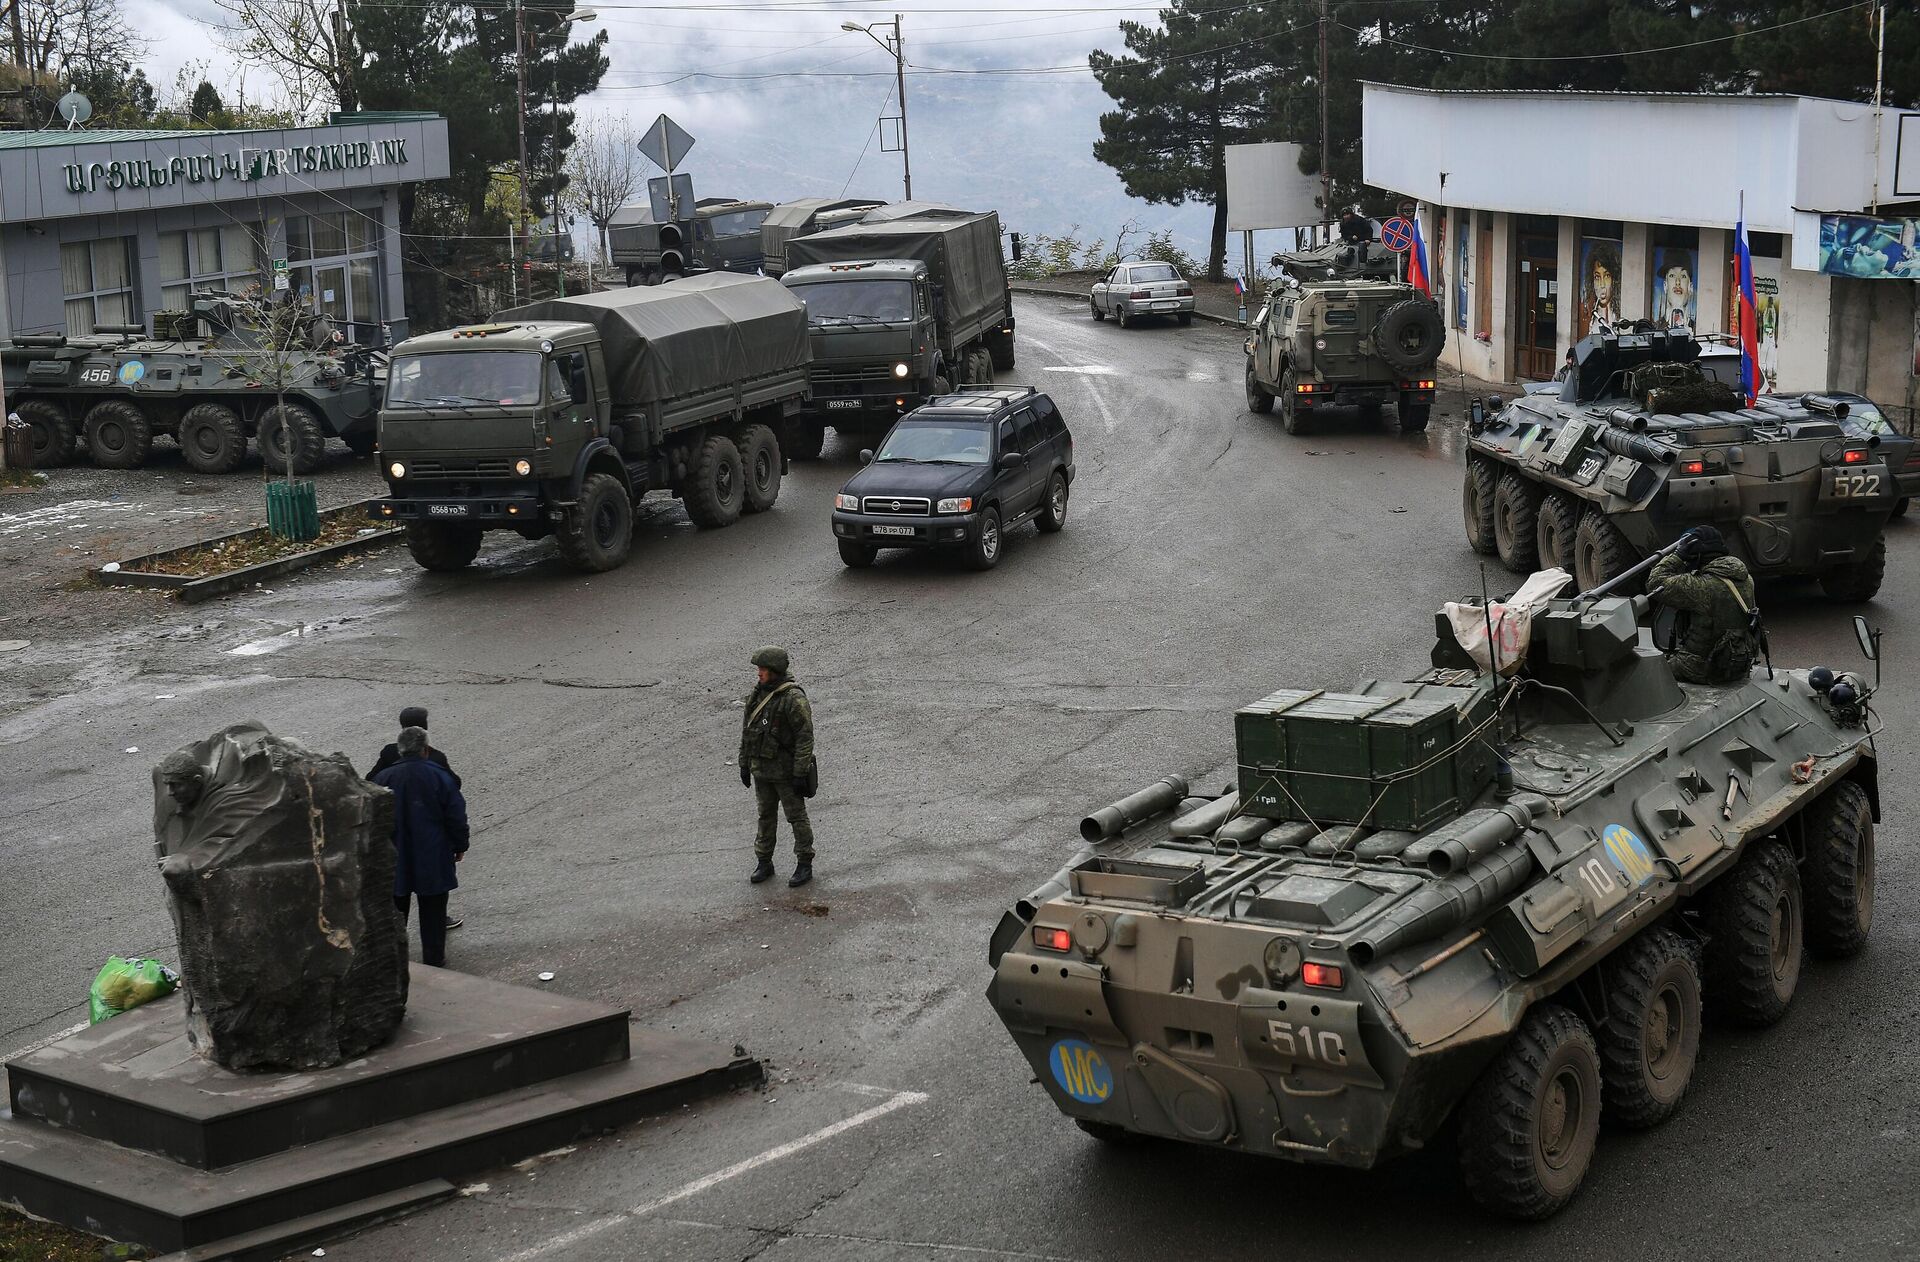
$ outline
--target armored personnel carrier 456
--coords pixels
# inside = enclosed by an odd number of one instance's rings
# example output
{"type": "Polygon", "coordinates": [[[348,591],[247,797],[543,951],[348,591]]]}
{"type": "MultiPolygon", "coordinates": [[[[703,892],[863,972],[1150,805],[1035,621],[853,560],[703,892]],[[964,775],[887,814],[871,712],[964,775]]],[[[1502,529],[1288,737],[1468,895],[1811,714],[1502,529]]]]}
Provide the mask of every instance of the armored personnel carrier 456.
{"type": "Polygon", "coordinates": [[[1763,397],[1750,409],[1738,393],[1738,353],[1679,332],[1655,331],[1590,336],[1575,348],[1575,363],[1558,382],[1532,390],[1504,406],[1494,399],[1472,408],[1462,506],[1469,543],[1519,573],[1556,566],[1571,571],[1584,590],[1608,581],[1697,525],[1715,525],[1756,577],[1815,576],[1833,599],[1862,602],[1878,592],[1885,568],[1883,528],[1901,498],[1892,454],[1904,465],[1912,441],[1847,424],[1847,407],[1819,396],[1763,397]]]}
{"type": "MultiPolygon", "coordinates": [[[[1637,623],[1646,598],[1559,598],[1536,608],[1528,651],[1504,673],[1477,672],[1443,612],[1430,669],[1407,682],[1279,692],[1237,713],[1238,783],[1221,796],[1195,796],[1173,775],[1084,819],[1086,850],[1004,916],[992,939],[990,1001],[1056,1106],[1100,1139],[1155,1136],[1287,1159],[1364,1168],[1427,1144],[1455,1117],[1466,1185],[1487,1208],[1520,1218],[1546,1217],[1572,1198],[1591,1163],[1600,1126],[1652,1127],[1679,1109],[1696,1065],[1703,1002],[1718,1018],[1758,1026],[1778,1020],[1795,995],[1804,948],[1839,957],[1859,951],[1871,928],[1878,791],[1869,682],[1825,668],[1780,671],[1723,687],[1680,685],[1637,623]]],[[[1877,658],[1876,636],[1857,620],[1863,647],[1877,658]]]]}

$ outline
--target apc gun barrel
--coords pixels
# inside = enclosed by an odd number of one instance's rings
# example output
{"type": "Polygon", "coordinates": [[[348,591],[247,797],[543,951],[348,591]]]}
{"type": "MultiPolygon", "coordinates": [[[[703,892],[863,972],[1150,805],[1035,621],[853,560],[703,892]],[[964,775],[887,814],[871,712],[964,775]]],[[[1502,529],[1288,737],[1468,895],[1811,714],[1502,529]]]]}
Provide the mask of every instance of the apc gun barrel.
{"type": "Polygon", "coordinates": [[[1534,868],[1531,851],[1525,847],[1511,847],[1495,851],[1457,874],[1436,881],[1406,899],[1350,948],[1354,961],[1363,967],[1380,957],[1408,945],[1428,940],[1453,928],[1515,893],[1526,881],[1534,868]]]}
{"type": "Polygon", "coordinates": [[[1080,834],[1089,843],[1105,840],[1118,835],[1135,824],[1176,807],[1188,792],[1188,781],[1180,775],[1169,775],[1156,782],[1090,814],[1080,822],[1080,834]]]}
{"type": "Polygon", "coordinates": [[[1679,550],[1688,536],[1684,533],[1680,539],[1655,552],[1613,578],[1587,591],[1578,594],[1574,599],[1579,600],[1597,599],[1617,587],[1627,583],[1639,575],[1649,570],[1663,558],[1679,550]]]}
{"type": "Polygon", "coordinates": [[[1672,447],[1610,425],[1599,430],[1595,437],[1597,443],[1610,452],[1648,463],[1664,465],[1674,462],[1677,453],[1672,447]]]}

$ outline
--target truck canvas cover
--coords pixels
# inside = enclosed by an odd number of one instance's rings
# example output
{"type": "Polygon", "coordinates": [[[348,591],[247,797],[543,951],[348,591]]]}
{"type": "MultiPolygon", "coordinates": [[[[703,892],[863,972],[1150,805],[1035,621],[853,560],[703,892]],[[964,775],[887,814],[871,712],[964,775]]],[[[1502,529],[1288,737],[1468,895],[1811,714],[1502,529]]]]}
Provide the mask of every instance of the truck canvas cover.
{"type": "Polygon", "coordinates": [[[788,245],[788,268],[811,264],[888,259],[924,261],[934,282],[944,288],[947,328],[962,328],[1002,317],[1007,307],[1008,286],[1000,243],[1000,228],[997,213],[987,212],[956,219],[909,218],[879,223],[865,222],[794,239],[788,245]]]}
{"type": "Polygon", "coordinates": [[[795,237],[809,234],[815,230],[818,216],[832,211],[877,206],[876,200],[871,198],[831,198],[817,197],[800,199],[775,206],[762,222],[762,252],[770,274],[776,274],[784,262],[787,243],[795,237]]]}
{"type": "Polygon", "coordinates": [[[905,201],[877,206],[863,217],[862,222],[870,224],[884,223],[906,218],[941,219],[961,219],[969,217],[976,213],[945,204],[923,201],[905,201]]]}
{"type": "Polygon", "coordinates": [[[811,360],[805,308],[779,281],[714,272],[651,287],[636,287],[544,300],[503,311],[495,317],[499,322],[579,322],[593,325],[602,340],[612,396],[618,405],[638,406],[731,385],[735,382],[805,368],[811,360]]]}

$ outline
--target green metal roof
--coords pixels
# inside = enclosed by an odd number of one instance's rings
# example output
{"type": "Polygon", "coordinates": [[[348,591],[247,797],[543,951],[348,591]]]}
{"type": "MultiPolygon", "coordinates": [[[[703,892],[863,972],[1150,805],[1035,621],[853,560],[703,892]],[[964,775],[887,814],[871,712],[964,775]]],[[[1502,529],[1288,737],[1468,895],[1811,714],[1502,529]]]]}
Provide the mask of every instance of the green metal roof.
{"type": "Polygon", "coordinates": [[[85,130],[48,129],[27,131],[0,131],[0,149],[19,149],[179,139],[184,136],[200,136],[245,134],[239,131],[202,130],[123,129],[85,130]]]}

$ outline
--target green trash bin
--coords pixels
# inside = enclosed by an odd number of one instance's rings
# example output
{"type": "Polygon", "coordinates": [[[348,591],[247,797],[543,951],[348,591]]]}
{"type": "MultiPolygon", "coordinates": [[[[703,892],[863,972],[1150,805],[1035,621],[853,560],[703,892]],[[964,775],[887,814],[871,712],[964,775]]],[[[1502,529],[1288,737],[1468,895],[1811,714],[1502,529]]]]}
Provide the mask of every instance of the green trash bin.
{"type": "Polygon", "coordinates": [[[315,483],[309,479],[295,482],[275,481],[267,485],[268,525],[276,537],[293,541],[308,541],[317,538],[320,532],[315,483]]]}

